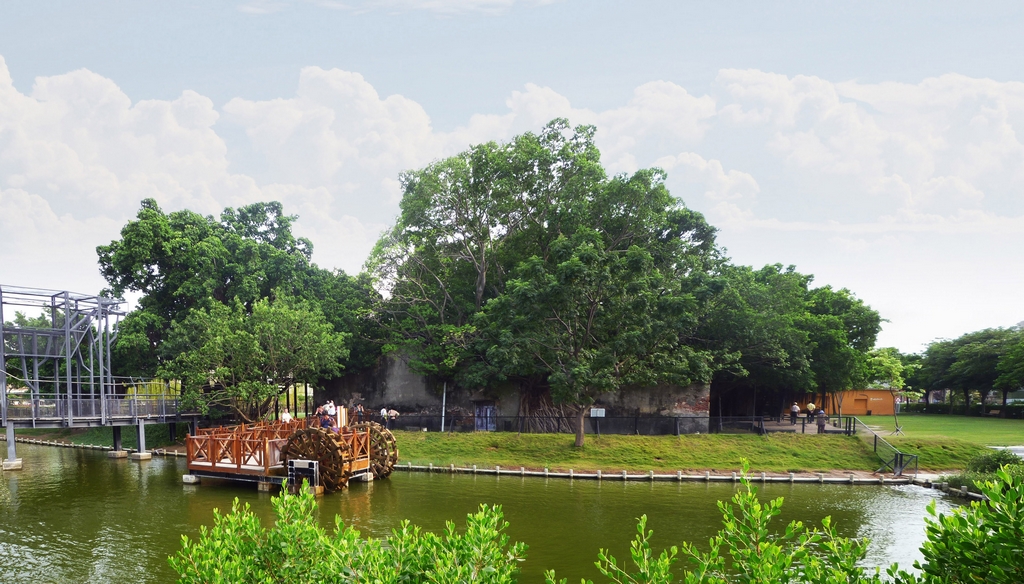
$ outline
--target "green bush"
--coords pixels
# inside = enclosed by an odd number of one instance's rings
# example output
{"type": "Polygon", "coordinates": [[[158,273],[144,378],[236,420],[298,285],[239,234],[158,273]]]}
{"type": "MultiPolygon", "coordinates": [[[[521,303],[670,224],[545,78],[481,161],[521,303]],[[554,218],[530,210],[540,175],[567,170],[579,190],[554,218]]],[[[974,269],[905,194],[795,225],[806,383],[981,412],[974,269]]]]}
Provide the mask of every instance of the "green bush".
{"type": "MultiPolygon", "coordinates": [[[[863,567],[868,540],[839,538],[827,517],[819,530],[797,521],[789,523],[780,534],[771,524],[783,505],[782,497],[762,505],[744,467],[743,488],[728,502],[719,502],[724,526],[710,541],[710,549],[703,553],[688,543],[655,554],[649,543],[652,532],[646,529],[646,517],[641,517],[630,553],[631,566],[621,565],[607,550],[599,550],[597,568],[614,584],[668,584],[674,580],[673,566],[681,556],[689,566],[681,580],[687,584],[757,583],[858,584],[957,584],[966,583],[1007,584],[1024,582],[1024,465],[1008,465],[996,471],[995,479],[977,485],[988,501],[971,503],[948,514],[936,514],[934,503],[929,508],[922,562],[914,563],[920,574],[909,574],[892,565],[885,570],[863,567]]],[[[203,528],[197,542],[183,536],[181,550],[169,560],[183,583],[315,582],[336,583],[513,583],[526,548],[522,543],[510,544],[500,507],[481,506],[478,512],[468,516],[465,534],[458,534],[450,521],[443,536],[426,533],[404,521],[387,539],[362,539],[358,532],[337,520],[334,534],[329,534],[315,522],[316,503],[312,495],[282,495],[273,499],[277,520],[272,528],[264,529],[255,515],[236,501],[230,514],[215,513],[214,528],[203,528]]],[[[566,584],[548,571],[545,582],[566,584]]]]}
{"type": "Polygon", "coordinates": [[[972,457],[968,462],[964,472],[953,475],[942,476],[941,480],[949,484],[950,488],[959,489],[965,485],[971,492],[981,493],[980,485],[988,481],[997,480],[996,471],[1004,467],[1009,474],[1024,479],[1024,461],[1010,450],[1000,449],[972,457]]]}
{"type": "MultiPolygon", "coordinates": [[[[920,574],[910,574],[893,565],[882,576],[880,568],[869,569],[858,566],[865,558],[868,541],[837,537],[827,517],[819,530],[806,528],[799,522],[791,522],[782,534],[774,534],[767,528],[783,503],[781,497],[762,506],[748,480],[743,481],[745,489],[733,496],[731,505],[720,501],[724,527],[710,542],[710,552],[698,552],[689,544],[671,548],[655,556],[648,543],[651,533],[645,530],[646,518],[641,518],[638,533],[631,546],[631,558],[635,571],[629,572],[604,550],[599,551],[597,567],[614,584],[667,584],[673,580],[671,569],[680,551],[693,567],[682,579],[686,584],[758,583],[871,584],[890,582],[897,584],[1018,584],[1024,581],[1024,555],[1021,548],[1024,541],[1024,473],[1013,474],[1007,470],[1024,466],[1008,466],[996,471],[996,479],[981,484],[980,488],[987,500],[956,509],[950,515],[936,514],[934,502],[927,508],[931,518],[926,519],[926,540],[921,549],[925,561],[914,563],[920,574]]],[[[555,584],[554,572],[547,572],[547,584],[555,584]]]]}
{"type": "MultiPolygon", "coordinates": [[[[955,489],[959,489],[963,486],[967,486],[969,491],[976,493],[982,493],[980,485],[988,481],[996,480],[997,476],[995,472],[974,472],[967,471],[954,475],[941,476],[941,480],[948,483],[949,487],[955,489]]],[[[1024,480],[1024,464],[1003,466],[1006,471],[1010,475],[1024,480]]]]}
{"type": "MultiPolygon", "coordinates": [[[[720,501],[718,505],[723,514],[723,529],[711,539],[709,552],[701,552],[688,542],[678,548],[674,546],[656,556],[648,544],[652,531],[646,531],[646,516],[640,518],[637,535],[631,545],[631,562],[635,571],[631,572],[605,550],[600,550],[596,564],[599,570],[610,582],[618,584],[667,584],[673,580],[672,567],[680,554],[692,568],[684,574],[683,581],[687,584],[715,584],[729,582],[762,583],[817,583],[878,584],[895,580],[908,583],[914,582],[913,576],[900,571],[896,565],[891,566],[883,576],[879,568],[867,568],[860,565],[867,555],[868,539],[850,539],[837,536],[829,517],[823,519],[821,529],[811,528],[798,521],[790,522],[781,534],[772,531],[771,522],[780,512],[784,501],[781,497],[764,504],[757,499],[757,491],[745,476],[748,469],[745,464],[741,490],[728,502],[720,501]]],[[[567,584],[567,580],[556,581],[554,571],[546,573],[546,584],[567,584]]]]}
{"type": "Polygon", "coordinates": [[[501,508],[482,505],[477,513],[468,515],[465,533],[458,533],[454,523],[449,522],[443,536],[425,532],[405,521],[385,539],[362,538],[356,529],[343,526],[338,517],[333,535],[318,526],[315,517],[317,507],[315,498],[303,489],[304,495],[283,494],[272,499],[277,519],[272,529],[264,529],[247,504],[241,507],[236,499],[229,514],[215,512],[213,529],[203,528],[196,542],[183,535],[181,550],[168,560],[182,583],[340,583],[371,582],[385,584],[407,582],[508,584],[515,581],[526,546],[521,543],[510,544],[501,508]]]}
{"type": "Polygon", "coordinates": [[[995,479],[978,484],[982,494],[989,499],[956,509],[949,515],[936,515],[933,502],[929,507],[929,513],[934,519],[927,520],[926,534],[927,538],[921,549],[925,561],[914,566],[923,571],[917,582],[944,584],[976,583],[1007,584],[1024,582],[1024,554],[1021,549],[1024,538],[1024,465],[997,469],[995,479]],[[1010,473],[1011,468],[1019,469],[1010,473]]]}
{"type": "Polygon", "coordinates": [[[1006,465],[1014,465],[1024,463],[1022,459],[1013,452],[1007,449],[998,449],[987,453],[975,456],[968,462],[966,470],[970,472],[987,473],[994,473],[1000,468],[1006,465]]]}

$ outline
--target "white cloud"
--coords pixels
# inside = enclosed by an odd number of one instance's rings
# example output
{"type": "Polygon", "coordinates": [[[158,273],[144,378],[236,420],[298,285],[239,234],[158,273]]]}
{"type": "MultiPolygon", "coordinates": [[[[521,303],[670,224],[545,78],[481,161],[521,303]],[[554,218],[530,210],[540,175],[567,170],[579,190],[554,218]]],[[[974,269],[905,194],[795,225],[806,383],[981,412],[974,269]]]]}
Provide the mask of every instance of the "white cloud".
{"type": "Polygon", "coordinates": [[[291,213],[299,209],[305,214],[299,232],[319,234],[316,258],[324,264],[357,271],[382,226],[341,213],[331,216],[324,214],[332,198],[322,185],[307,186],[298,181],[281,187],[271,183],[261,185],[251,176],[229,172],[227,146],[213,128],[221,116],[208,98],[186,90],[178,99],[132,102],[113,82],[86,70],[37,79],[30,94],[22,94],[14,88],[4,60],[0,59],[0,230],[5,243],[0,250],[0,282],[91,291],[102,287],[96,267],[95,247],[117,237],[120,227],[134,215],[142,198],[154,198],[166,211],[188,208],[206,214],[216,214],[226,206],[237,206],[261,200],[281,199],[291,213]]]}
{"type": "Polygon", "coordinates": [[[919,267],[913,289],[941,291],[943,279],[967,263],[975,271],[1005,274],[1001,287],[1024,287],[1024,260],[1017,254],[994,254],[974,241],[1019,248],[1024,222],[1024,85],[948,75],[914,84],[834,82],[811,76],[790,77],[758,71],[722,70],[710,95],[694,95],[668,80],[642,84],[622,105],[599,111],[576,105],[553,88],[530,84],[509,93],[503,113],[467,115],[465,123],[449,132],[436,131],[422,105],[402,95],[382,95],[357,72],[304,67],[293,95],[264,101],[237,97],[218,109],[208,97],[186,90],[177,99],[133,102],[114,81],[85,70],[37,79],[30,93],[18,92],[0,58],[0,239],[0,282],[91,291],[102,287],[95,268],[94,246],[113,239],[144,197],[153,197],[168,211],[187,207],[206,214],[259,200],[279,200],[300,218],[295,230],[315,242],[315,260],[323,266],[357,270],[377,237],[398,212],[399,173],[488,140],[505,140],[522,131],[535,131],[555,116],[595,126],[604,162],[611,173],[658,165],[669,170],[668,186],[711,219],[738,262],[794,262],[828,282],[872,291],[880,305],[899,313],[906,302],[945,307],[943,302],[901,299],[897,290],[874,286],[866,275],[901,250],[916,250],[902,259],[919,267]],[[224,141],[230,125],[245,143],[224,141]]]}
{"type": "Polygon", "coordinates": [[[999,215],[1024,215],[1024,146],[1018,138],[1018,129],[1024,121],[1024,85],[948,75],[915,84],[860,84],[855,82],[833,83],[814,77],[801,76],[791,77],[757,71],[723,70],[717,78],[722,129],[768,132],[765,146],[801,190],[836,202],[856,199],[862,209],[870,209],[875,219],[902,211],[939,215],[953,219],[965,211],[984,211],[999,215]]]}
{"type": "Polygon", "coordinates": [[[670,172],[676,168],[686,182],[699,185],[705,189],[703,196],[713,200],[730,200],[753,197],[760,189],[755,179],[750,174],[733,169],[726,172],[720,160],[706,160],[696,153],[685,152],[673,157],[666,157],[656,160],[654,164],[670,172]]]}
{"type": "Polygon", "coordinates": [[[23,285],[56,289],[74,288],[89,292],[97,292],[102,284],[96,274],[96,246],[110,242],[110,234],[116,234],[120,227],[120,221],[102,216],[87,218],[76,217],[69,213],[61,215],[56,214],[44,198],[18,189],[0,189],[0,284],[23,285]]]}

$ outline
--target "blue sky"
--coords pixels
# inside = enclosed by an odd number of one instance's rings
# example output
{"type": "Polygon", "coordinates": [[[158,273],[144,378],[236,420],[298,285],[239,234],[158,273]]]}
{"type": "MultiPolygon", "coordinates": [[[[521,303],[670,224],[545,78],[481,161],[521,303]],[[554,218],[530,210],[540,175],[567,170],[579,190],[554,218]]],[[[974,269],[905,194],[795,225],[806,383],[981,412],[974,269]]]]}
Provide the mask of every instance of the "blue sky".
{"type": "Polygon", "coordinates": [[[278,199],[300,216],[298,230],[313,239],[319,264],[357,271],[376,236],[396,215],[398,173],[478,143],[536,129],[553,116],[596,125],[607,167],[618,173],[656,164],[668,170],[670,190],[721,228],[720,240],[737,263],[792,263],[821,283],[850,288],[889,318],[879,342],[917,351],[931,339],[1024,321],[1024,147],[1018,137],[1024,123],[1024,11],[1018,3],[886,2],[644,2],[473,0],[354,0],[347,2],[94,2],[6,3],[0,6],[0,235],[7,243],[0,252],[0,282],[90,291],[102,286],[91,249],[114,238],[144,197],[154,197],[168,210],[188,207],[206,213],[256,200],[278,199]]]}

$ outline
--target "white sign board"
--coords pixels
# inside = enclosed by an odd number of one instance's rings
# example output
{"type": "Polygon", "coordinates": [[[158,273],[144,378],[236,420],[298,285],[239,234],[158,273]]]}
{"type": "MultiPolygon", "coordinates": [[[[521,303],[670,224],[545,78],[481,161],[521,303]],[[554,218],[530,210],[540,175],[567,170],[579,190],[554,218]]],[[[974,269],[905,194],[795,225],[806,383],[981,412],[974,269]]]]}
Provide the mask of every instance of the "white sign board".
{"type": "Polygon", "coordinates": [[[601,418],[605,417],[605,408],[591,408],[590,413],[590,418],[601,418]]]}

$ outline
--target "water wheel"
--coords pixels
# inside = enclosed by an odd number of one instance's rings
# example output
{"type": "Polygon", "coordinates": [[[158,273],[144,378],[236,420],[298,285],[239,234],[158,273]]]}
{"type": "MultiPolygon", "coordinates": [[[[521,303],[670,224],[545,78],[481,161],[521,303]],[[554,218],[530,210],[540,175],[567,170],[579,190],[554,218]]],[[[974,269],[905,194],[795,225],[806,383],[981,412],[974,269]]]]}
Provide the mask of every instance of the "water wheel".
{"type": "Polygon", "coordinates": [[[387,478],[392,472],[398,460],[398,450],[394,435],[381,424],[374,422],[354,424],[352,428],[358,431],[369,430],[370,438],[370,469],[375,479],[387,478]]]}
{"type": "Polygon", "coordinates": [[[291,459],[317,460],[319,464],[319,483],[328,491],[338,491],[346,486],[352,474],[352,456],[351,445],[341,441],[336,434],[322,428],[308,428],[297,431],[290,435],[282,453],[282,460],[286,463],[291,459]]]}

